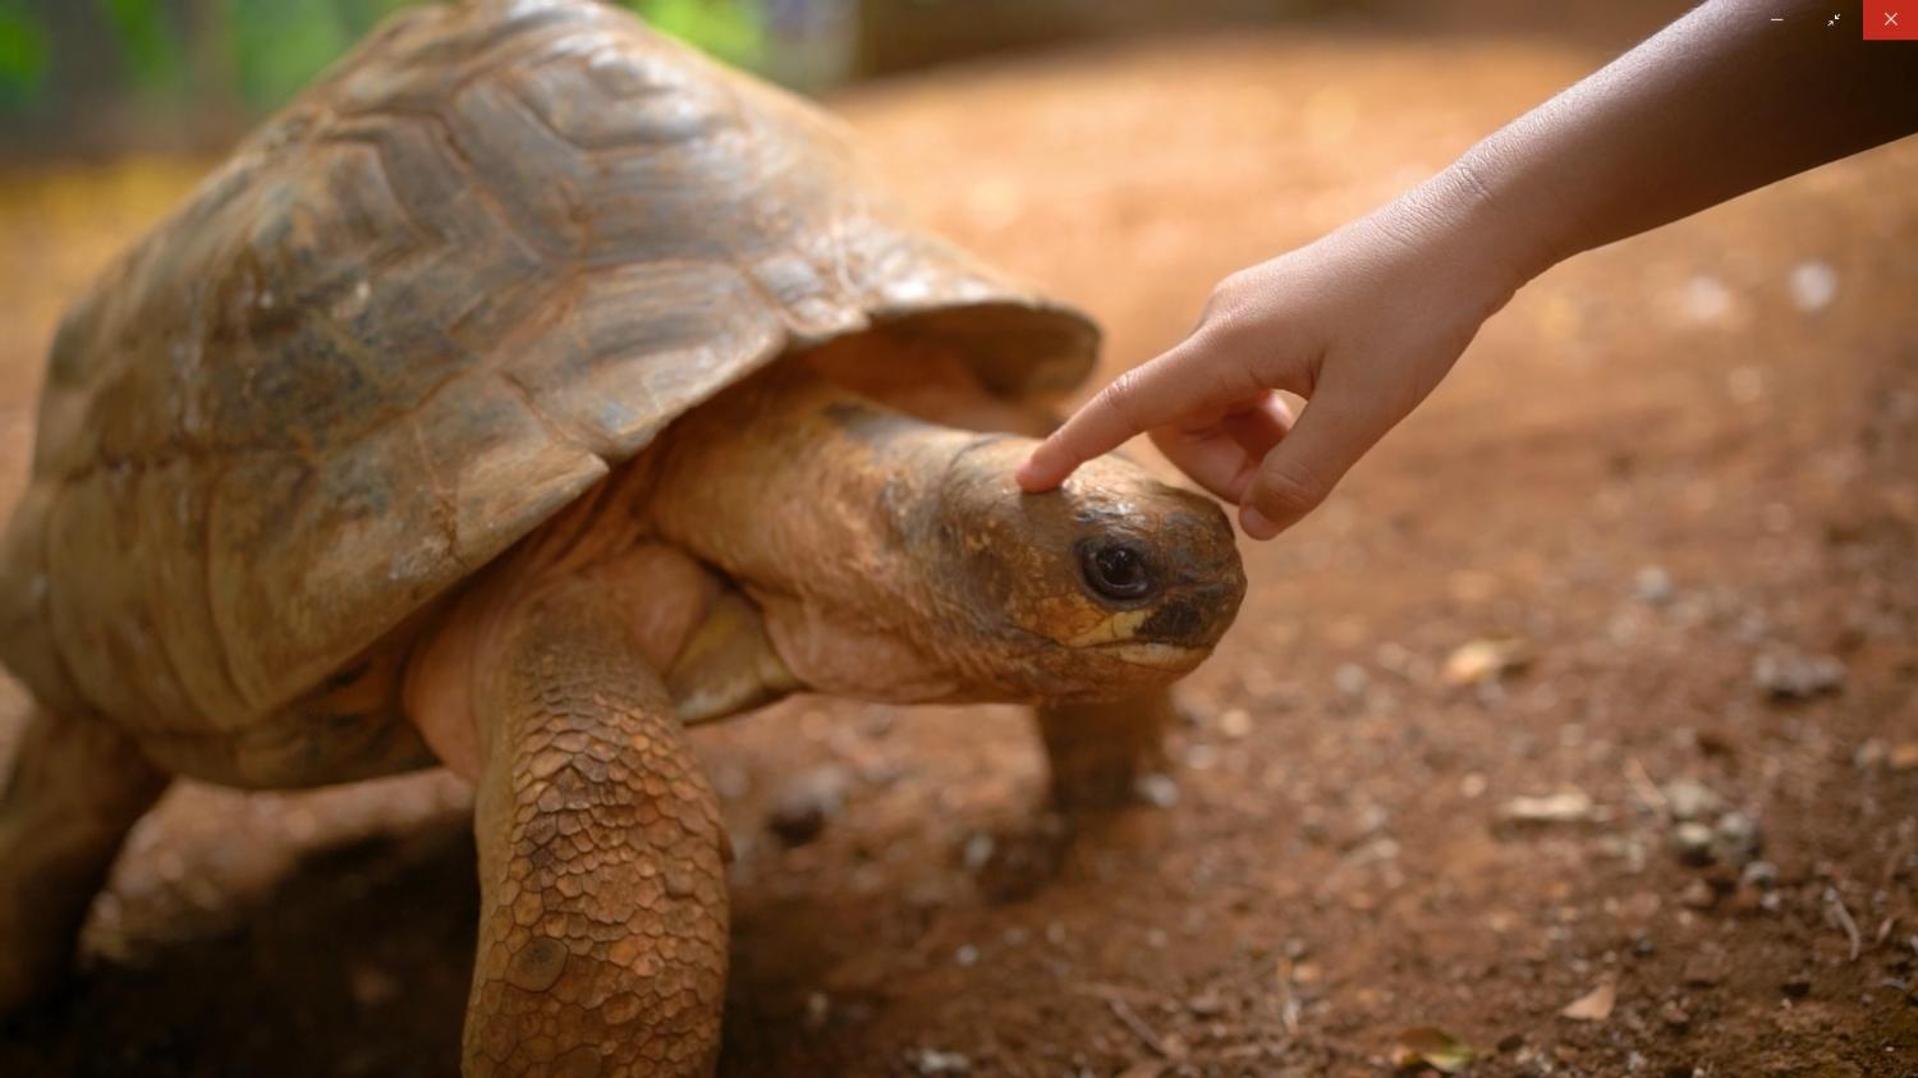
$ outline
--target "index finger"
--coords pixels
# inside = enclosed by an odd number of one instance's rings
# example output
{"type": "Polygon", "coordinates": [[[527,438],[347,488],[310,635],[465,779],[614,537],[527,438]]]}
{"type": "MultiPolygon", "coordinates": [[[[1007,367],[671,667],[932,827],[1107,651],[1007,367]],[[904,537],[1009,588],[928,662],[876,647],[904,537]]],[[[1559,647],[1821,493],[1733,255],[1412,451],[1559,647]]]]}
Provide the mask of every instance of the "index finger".
{"type": "Polygon", "coordinates": [[[1112,450],[1139,433],[1167,423],[1204,404],[1212,394],[1188,375],[1182,377],[1175,360],[1187,351],[1191,338],[1172,350],[1115,378],[1038,446],[1017,473],[1017,481],[1028,494],[1056,489],[1084,462],[1112,450]]]}

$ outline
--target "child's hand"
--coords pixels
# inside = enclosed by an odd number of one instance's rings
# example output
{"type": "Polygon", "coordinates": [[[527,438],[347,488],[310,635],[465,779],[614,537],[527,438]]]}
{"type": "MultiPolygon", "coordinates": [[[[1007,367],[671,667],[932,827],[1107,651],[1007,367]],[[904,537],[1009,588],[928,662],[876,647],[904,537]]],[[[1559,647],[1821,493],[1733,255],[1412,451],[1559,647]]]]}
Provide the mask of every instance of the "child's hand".
{"type": "Polygon", "coordinates": [[[1169,459],[1202,487],[1241,506],[1240,524],[1253,539],[1270,539],[1317,506],[1355,462],[1434,388],[1488,317],[1507,300],[1520,281],[1483,248],[1474,246],[1463,221],[1448,221],[1430,191],[1419,191],[1302,249],[1234,274],[1216,286],[1195,330],[1176,347],[1113,381],[1035,450],[1017,478],[1028,492],[1056,488],[1082,463],[1145,431],[1169,459]],[[1275,390],[1286,390],[1310,399],[1295,422],[1275,390]]]}
{"type": "Polygon", "coordinates": [[[1825,7],[1811,0],[1709,0],[1617,61],[1492,135],[1443,172],[1384,209],[1300,250],[1233,275],[1216,288],[1197,329],[1175,348],[1109,385],[1034,452],[1018,478],[1029,492],[1055,488],[1081,463],[1146,430],[1172,461],[1203,486],[1242,506],[1241,524],[1253,538],[1269,539],[1321,502],[1353,463],[1432,390],[1488,317],[1524,282],[1564,257],[1655,227],[1793,173],[1918,131],[1918,66],[1897,48],[1821,28],[1825,7]],[[1310,398],[1295,426],[1272,393],[1276,388],[1310,398]]]}

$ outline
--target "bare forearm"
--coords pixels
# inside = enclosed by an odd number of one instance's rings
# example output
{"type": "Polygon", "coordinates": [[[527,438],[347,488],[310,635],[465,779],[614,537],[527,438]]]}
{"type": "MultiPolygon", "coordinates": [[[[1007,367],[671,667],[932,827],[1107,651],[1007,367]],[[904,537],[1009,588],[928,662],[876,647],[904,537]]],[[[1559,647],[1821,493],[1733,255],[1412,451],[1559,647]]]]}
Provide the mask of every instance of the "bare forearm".
{"type": "Polygon", "coordinates": [[[1484,322],[1527,281],[1568,256],[1656,227],[1803,170],[1918,131],[1918,45],[1864,41],[1855,25],[1828,26],[1830,0],[1711,0],[1615,62],[1481,142],[1444,171],[1377,211],[1306,246],[1234,274],[1217,285],[1195,332],[1168,351],[1108,386],[1036,451],[1019,476],[1028,491],[1056,487],[1080,463],[1145,430],[1174,463],[1216,495],[1241,504],[1241,524],[1254,538],[1270,538],[1318,505],[1351,465],[1438,385],[1484,322]],[[1296,421],[1275,388],[1310,398],[1296,421]]]}
{"type": "Polygon", "coordinates": [[[1479,144],[1406,200],[1419,214],[1471,225],[1462,231],[1478,249],[1499,258],[1520,283],[1570,255],[1645,231],[1790,175],[1918,131],[1918,45],[1864,41],[1855,26],[1827,27],[1831,4],[1804,0],[1711,0],[1630,52],[1479,144]]]}

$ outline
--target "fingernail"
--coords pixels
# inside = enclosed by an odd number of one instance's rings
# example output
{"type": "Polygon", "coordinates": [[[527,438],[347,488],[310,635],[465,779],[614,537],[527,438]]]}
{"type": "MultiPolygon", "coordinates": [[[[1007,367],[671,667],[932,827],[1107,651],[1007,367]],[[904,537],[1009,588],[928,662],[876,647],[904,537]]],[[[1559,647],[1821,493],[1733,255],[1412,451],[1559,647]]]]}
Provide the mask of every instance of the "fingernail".
{"type": "Polygon", "coordinates": [[[1258,540],[1266,540],[1275,536],[1279,531],[1278,526],[1271,521],[1255,507],[1247,506],[1241,509],[1240,520],[1243,530],[1251,537],[1258,540]]]}

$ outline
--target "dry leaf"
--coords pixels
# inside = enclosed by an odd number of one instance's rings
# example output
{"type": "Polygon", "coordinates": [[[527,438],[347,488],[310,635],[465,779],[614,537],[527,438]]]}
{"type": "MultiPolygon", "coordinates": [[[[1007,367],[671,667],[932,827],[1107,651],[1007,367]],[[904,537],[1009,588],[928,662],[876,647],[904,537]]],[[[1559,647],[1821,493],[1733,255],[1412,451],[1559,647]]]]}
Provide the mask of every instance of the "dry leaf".
{"type": "Polygon", "coordinates": [[[1606,980],[1590,992],[1567,1005],[1559,1012],[1562,1017],[1579,1021],[1602,1022],[1608,1019],[1612,1013],[1616,1002],[1616,988],[1612,981],[1606,980]]]}
{"type": "Polygon", "coordinates": [[[1455,649],[1447,658],[1441,672],[1443,683],[1453,686],[1473,685],[1494,681],[1521,670],[1530,665],[1534,657],[1531,647],[1526,641],[1515,637],[1491,637],[1471,641],[1455,649]]]}
{"type": "Polygon", "coordinates": [[[1476,1058],[1475,1050],[1447,1032],[1435,1027],[1416,1027],[1400,1032],[1390,1060],[1395,1068],[1404,1069],[1421,1066],[1429,1066],[1444,1074],[1457,1074],[1476,1058]]]}

